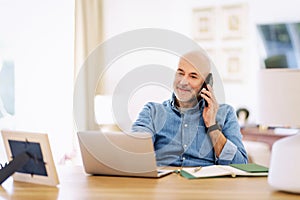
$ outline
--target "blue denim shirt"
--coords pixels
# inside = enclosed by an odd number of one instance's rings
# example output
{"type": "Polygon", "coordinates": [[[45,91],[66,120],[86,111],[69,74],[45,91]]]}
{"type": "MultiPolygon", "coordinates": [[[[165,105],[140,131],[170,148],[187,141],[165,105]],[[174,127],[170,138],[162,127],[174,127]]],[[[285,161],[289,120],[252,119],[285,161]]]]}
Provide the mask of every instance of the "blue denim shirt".
{"type": "Polygon", "coordinates": [[[242,137],[234,109],[230,106],[226,104],[220,104],[216,119],[218,123],[222,128],[222,132],[227,139],[227,141],[219,157],[216,157],[210,138],[206,133],[206,128],[203,120],[202,113],[204,106],[204,102],[202,99],[195,107],[182,112],[180,112],[175,105],[175,95],[173,94],[172,99],[165,101],[161,104],[157,103],[147,103],[132,126],[132,132],[148,132],[152,134],[157,163],[158,166],[204,166],[217,164],[226,165],[233,163],[247,163],[247,154],[242,142],[242,137]]]}

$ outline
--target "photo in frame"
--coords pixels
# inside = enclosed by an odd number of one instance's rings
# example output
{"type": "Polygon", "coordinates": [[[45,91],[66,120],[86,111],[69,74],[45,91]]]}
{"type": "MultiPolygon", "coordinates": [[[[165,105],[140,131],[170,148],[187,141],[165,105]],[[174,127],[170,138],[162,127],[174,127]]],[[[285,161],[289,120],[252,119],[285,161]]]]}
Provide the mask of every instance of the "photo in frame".
{"type": "Polygon", "coordinates": [[[205,8],[197,8],[193,9],[193,34],[194,40],[198,41],[207,40],[213,40],[215,36],[215,27],[216,19],[215,12],[216,12],[214,7],[209,7],[205,8]]]}
{"type": "Polygon", "coordinates": [[[235,5],[226,5],[221,7],[221,16],[222,24],[221,22],[222,30],[222,38],[225,39],[239,39],[243,38],[246,33],[247,19],[247,8],[246,4],[237,4],[235,5]]]}
{"type": "Polygon", "coordinates": [[[3,141],[9,163],[13,163],[13,160],[17,158],[21,155],[29,156],[28,160],[20,167],[13,173],[13,177],[14,181],[18,181],[39,184],[54,186],[58,185],[59,181],[55,165],[53,159],[51,150],[47,134],[43,133],[33,133],[20,131],[8,130],[1,130],[3,141]]]}
{"type": "Polygon", "coordinates": [[[244,53],[242,48],[224,48],[221,53],[222,57],[221,64],[221,71],[222,77],[224,81],[242,81],[244,77],[243,78],[244,70],[244,57],[243,59],[244,53]]]}

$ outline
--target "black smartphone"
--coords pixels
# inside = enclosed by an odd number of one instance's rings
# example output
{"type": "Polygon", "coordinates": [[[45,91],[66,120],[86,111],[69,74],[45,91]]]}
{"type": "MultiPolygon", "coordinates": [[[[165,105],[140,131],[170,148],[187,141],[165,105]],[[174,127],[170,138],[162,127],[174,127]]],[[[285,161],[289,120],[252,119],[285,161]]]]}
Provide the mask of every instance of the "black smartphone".
{"type": "MultiPolygon", "coordinates": [[[[207,85],[208,83],[212,88],[213,84],[213,78],[212,73],[209,73],[206,78],[201,88],[200,93],[203,88],[204,88],[208,90],[207,85]]],[[[205,105],[207,108],[208,104],[207,101],[205,101],[205,105]]]]}

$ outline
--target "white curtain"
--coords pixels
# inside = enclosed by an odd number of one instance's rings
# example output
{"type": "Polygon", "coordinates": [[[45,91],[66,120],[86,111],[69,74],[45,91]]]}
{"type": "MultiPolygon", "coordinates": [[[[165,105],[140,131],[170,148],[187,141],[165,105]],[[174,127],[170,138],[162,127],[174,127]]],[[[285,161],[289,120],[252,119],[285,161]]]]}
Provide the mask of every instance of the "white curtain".
{"type": "MultiPolygon", "coordinates": [[[[103,40],[103,20],[102,11],[103,9],[102,0],[75,0],[75,52],[74,61],[75,65],[74,74],[74,81],[79,73],[82,65],[84,64],[85,66],[91,63],[85,61],[93,51],[103,40]]],[[[80,108],[76,108],[81,112],[82,116],[79,121],[76,121],[77,125],[86,130],[92,130],[99,129],[95,119],[94,112],[94,93],[90,92],[95,90],[94,86],[92,83],[96,80],[93,76],[93,70],[84,72],[84,83],[80,85],[79,92],[80,93],[79,97],[82,98],[80,108]]]]}

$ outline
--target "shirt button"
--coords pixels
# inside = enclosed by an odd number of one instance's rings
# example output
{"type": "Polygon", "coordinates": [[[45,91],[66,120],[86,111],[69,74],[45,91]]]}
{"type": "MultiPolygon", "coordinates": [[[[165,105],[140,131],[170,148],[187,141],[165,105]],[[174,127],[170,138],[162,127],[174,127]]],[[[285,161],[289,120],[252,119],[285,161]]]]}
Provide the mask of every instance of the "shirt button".
{"type": "Polygon", "coordinates": [[[185,160],[187,158],[184,157],[181,159],[185,160]]]}
{"type": "Polygon", "coordinates": [[[188,125],[189,124],[184,124],[184,127],[187,127],[188,125]]]}
{"type": "Polygon", "coordinates": [[[186,143],[184,146],[185,150],[187,147],[186,143]]]}

